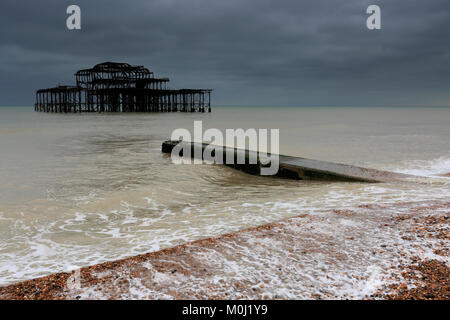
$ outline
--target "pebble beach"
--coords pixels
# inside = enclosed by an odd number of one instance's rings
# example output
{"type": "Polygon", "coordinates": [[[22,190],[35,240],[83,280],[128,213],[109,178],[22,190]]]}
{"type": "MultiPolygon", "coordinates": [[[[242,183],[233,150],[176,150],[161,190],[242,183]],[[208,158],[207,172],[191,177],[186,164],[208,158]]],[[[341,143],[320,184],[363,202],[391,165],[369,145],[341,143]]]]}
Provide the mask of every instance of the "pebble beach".
{"type": "Polygon", "coordinates": [[[82,268],[69,273],[59,273],[6,286],[0,288],[0,299],[43,299],[47,300],[76,299],[407,299],[450,299],[449,245],[450,235],[449,230],[450,202],[402,203],[395,206],[377,205],[362,205],[354,210],[333,210],[322,215],[302,215],[276,222],[212,238],[206,238],[158,251],[82,268]],[[358,215],[368,223],[375,216],[383,216],[373,224],[374,232],[370,234],[361,234],[359,238],[343,233],[333,235],[321,232],[320,226],[358,215]],[[348,246],[354,246],[355,250],[340,250],[344,242],[348,246]]]}

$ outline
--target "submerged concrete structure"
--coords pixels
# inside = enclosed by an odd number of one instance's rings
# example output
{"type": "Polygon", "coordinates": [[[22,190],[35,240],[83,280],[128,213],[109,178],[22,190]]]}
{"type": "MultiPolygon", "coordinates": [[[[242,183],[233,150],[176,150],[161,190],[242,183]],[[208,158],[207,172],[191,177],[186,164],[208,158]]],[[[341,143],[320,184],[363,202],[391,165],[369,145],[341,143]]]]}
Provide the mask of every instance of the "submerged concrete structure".
{"type": "MultiPolygon", "coordinates": [[[[340,181],[355,182],[387,182],[404,179],[410,176],[408,175],[385,171],[323,161],[283,155],[278,155],[279,169],[275,176],[277,177],[298,180],[340,181]]],[[[216,146],[222,148],[223,156],[223,164],[232,167],[250,174],[261,175],[261,168],[271,166],[266,161],[269,157],[264,156],[264,160],[258,152],[235,148],[216,146]],[[232,164],[226,164],[227,155],[236,160],[240,153],[245,160],[245,164],[237,164],[237,160],[232,164]],[[249,162],[250,157],[257,160],[255,164],[249,162]]],[[[205,143],[188,142],[168,140],[162,143],[162,153],[171,153],[174,147],[181,143],[191,150],[191,157],[195,157],[200,154],[203,160],[203,153],[206,147],[211,146],[205,143]]]]}
{"type": "Polygon", "coordinates": [[[59,86],[51,88],[37,90],[36,95],[35,111],[44,112],[68,113],[85,112],[207,112],[211,112],[211,95],[212,89],[184,89],[174,90],[168,88],[169,78],[156,78],[153,72],[143,66],[133,66],[127,63],[104,62],[96,65],[92,68],[80,70],[75,73],[76,81],[76,86],[59,86]]]}

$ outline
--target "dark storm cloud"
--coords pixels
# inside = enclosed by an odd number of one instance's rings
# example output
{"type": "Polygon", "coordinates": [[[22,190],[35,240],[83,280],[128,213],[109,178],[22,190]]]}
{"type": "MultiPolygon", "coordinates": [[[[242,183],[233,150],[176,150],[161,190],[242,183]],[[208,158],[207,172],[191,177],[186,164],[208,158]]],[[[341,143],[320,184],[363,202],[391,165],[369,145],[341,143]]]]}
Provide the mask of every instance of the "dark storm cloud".
{"type": "Polygon", "coordinates": [[[47,1],[1,0],[0,9],[0,105],[29,105],[33,103],[35,89],[65,83],[73,83],[73,72],[104,61],[124,61],[148,66],[158,75],[171,77],[173,87],[210,87],[215,89],[214,100],[215,104],[293,105],[450,105],[450,2],[446,0],[399,0],[395,1],[335,0],[218,0],[47,1]],[[82,31],[70,31],[65,28],[66,9],[69,4],[79,4],[82,12],[82,31]],[[365,27],[366,16],[365,11],[369,4],[378,4],[382,10],[382,30],[370,31],[365,27]]]}

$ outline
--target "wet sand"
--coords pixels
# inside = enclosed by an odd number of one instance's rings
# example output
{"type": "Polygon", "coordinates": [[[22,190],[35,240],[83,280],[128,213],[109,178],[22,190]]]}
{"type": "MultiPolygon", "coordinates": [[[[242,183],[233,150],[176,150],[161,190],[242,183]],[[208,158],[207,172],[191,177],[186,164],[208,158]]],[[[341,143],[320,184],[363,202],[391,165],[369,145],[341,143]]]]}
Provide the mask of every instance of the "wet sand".
{"type": "Polygon", "coordinates": [[[446,299],[450,299],[449,258],[449,230],[450,202],[437,203],[403,203],[395,206],[379,205],[362,205],[356,209],[334,210],[323,215],[303,215],[262,226],[220,236],[196,241],[159,251],[83,268],[71,273],[60,273],[7,286],[0,288],[0,299],[446,299]],[[376,220],[376,232],[367,239],[361,234],[361,240],[341,234],[323,234],[318,226],[363,213],[372,219],[378,215],[384,217],[376,220]],[[378,242],[376,234],[388,234],[391,242],[378,242]],[[367,247],[361,247],[361,242],[368,242],[367,247]],[[327,264],[318,263],[318,256],[327,264]],[[395,213],[381,215],[390,211],[395,213]]]}

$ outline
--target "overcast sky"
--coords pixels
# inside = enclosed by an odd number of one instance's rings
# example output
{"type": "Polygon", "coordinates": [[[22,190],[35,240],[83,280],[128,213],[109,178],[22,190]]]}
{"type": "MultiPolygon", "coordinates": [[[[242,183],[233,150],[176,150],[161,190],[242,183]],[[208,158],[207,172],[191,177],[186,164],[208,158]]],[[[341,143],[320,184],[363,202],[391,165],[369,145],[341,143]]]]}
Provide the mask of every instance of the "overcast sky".
{"type": "Polygon", "coordinates": [[[213,105],[360,106],[391,105],[450,106],[450,1],[446,0],[229,0],[151,0],[116,1],[108,0],[71,1],[59,0],[50,1],[0,0],[0,105],[33,105],[35,89],[73,83],[76,70],[90,67],[100,62],[113,61],[144,65],[161,77],[171,77],[171,88],[214,88],[213,105]],[[69,31],[66,27],[66,7],[71,4],[80,5],[82,15],[82,31],[69,31]],[[366,28],[366,10],[369,4],[379,4],[382,15],[382,29],[373,31],[366,28]]]}

